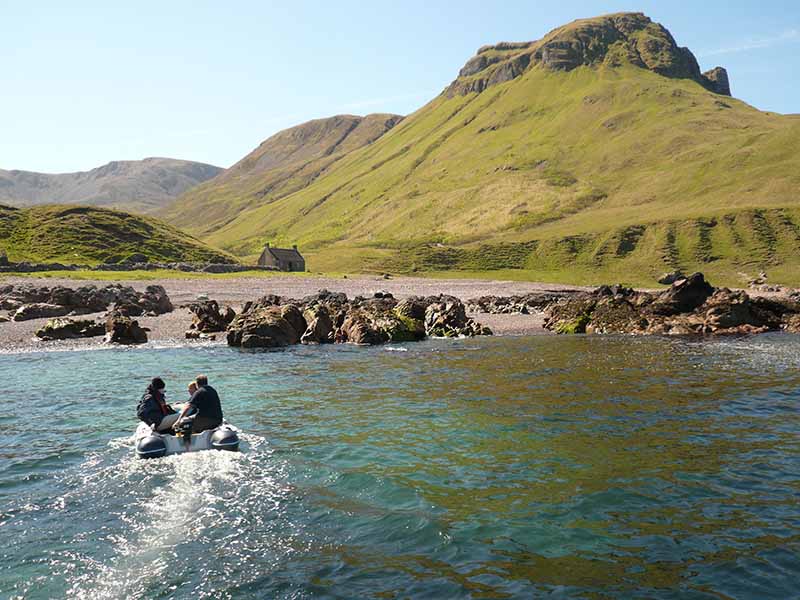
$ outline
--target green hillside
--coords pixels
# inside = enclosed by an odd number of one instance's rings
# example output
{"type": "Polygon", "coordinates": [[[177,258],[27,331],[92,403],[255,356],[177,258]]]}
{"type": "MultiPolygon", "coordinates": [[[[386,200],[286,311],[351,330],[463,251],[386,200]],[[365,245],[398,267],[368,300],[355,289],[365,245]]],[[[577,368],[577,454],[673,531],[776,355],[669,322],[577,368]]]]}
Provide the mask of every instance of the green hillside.
{"type": "MultiPolygon", "coordinates": [[[[221,198],[217,209],[226,215],[211,228],[188,223],[178,209],[170,217],[213,245],[246,257],[256,256],[264,239],[301,245],[313,270],[468,271],[491,275],[582,282],[611,279],[650,284],[662,272],[675,268],[704,270],[721,282],[737,283],[744,273],[767,269],[774,280],[800,281],[800,117],[765,113],[716,91],[728,91],[724,69],[702,74],[690,51],[677,46],[668,31],[639,14],[621,14],[579,21],[552,32],[538,42],[483,47],[445,92],[372,143],[349,152],[307,184],[240,211],[237,205],[221,198]]],[[[246,178],[226,190],[227,198],[245,197],[246,178]]],[[[185,208],[194,203],[191,191],[181,199],[185,208]]]]}
{"type": "Polygon", "coordinates": [[[211,248],[202,242],[156,219],[133,215],[119,211],[82,206],[49,205],[22,209],[0,205],[0,252],[5,252],[11,261],[56,262],[79,264],[97,264],[103,262],[118,262],[133,254],[143,254],[153,262],[204,262],[227,263],[235,260],[231,255],[211,248]]]}
{"type": "Polygon", "coordinates": [[[211,233],[227,223],[236,215],[248,209],[269,204],[273,200],[286,196],[307,186],[348,153],[373,142],[402,120],[399,115],[373,114],[365,117],[342,115],[316,120],[282,131],[268,139],[232,167],[214,179],[192,189],[163,211],[162,216],[200,235],[211,233]]]}

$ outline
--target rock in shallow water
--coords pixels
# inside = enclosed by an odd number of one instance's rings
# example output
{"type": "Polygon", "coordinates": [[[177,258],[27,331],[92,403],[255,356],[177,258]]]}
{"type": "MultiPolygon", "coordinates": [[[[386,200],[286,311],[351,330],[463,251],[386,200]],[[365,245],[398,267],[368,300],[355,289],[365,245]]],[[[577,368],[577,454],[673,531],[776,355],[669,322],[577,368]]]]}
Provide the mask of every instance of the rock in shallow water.
{"type": "Polygon", "coordinates": [[[105,325],[106,334],[105,341],[109,343],[124,344],[122,345],[142,344],[148,341],[147,333],[148,329],[140,327],[138,321],[134,320],[127,316],[119,313],[112,313],[108,318],[105,325]]]}
{"type": "Polygon", "coordinates": [[[463,303],[457,298],[445,296],[423,298],[415,297],[399,302],[389,294],[383,293],[368,299],[360,297],[350,300],[343,294],[323,291],[299,300],[290,300],[269,294],[256,302],[248,302],[228,328],[228,344],[232,346],[251,347],[277,347],[295,344],[347,343],[372,345],[393,342],[418,341],[429,335],[448,337],[492,334],[489,329],[481,326],[467,317],[463,303]],[[425,326],[429,320],[431,328],[425,326]]]}
{"type": "Polygon", "coordinates": [[[697,273],[689,277],[678,280],[666,291],[656,294],[636,291],[616,286],[612,288],[605,287],[553,305],[546,312],[545,327],[558,333],[611,333],[679,335],[724,334],[749,334],[782,329],[791,330],[794,316],[800,313],[800,304],[788,297],[781,299],[752,298],[742,291],[732,291],[726,288],[715,289],[706,282],[702,274],[697,273]]]}

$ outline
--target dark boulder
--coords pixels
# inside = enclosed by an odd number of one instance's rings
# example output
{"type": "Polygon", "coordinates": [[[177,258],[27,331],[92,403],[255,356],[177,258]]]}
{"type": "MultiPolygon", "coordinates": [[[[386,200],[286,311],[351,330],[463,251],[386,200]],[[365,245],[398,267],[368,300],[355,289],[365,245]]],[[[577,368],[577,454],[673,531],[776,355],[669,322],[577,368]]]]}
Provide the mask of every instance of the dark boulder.
{"type": "Polygon", "coordinates": [[[234,310],[228,306],[221,310],[216,300],[206,300],[193,303],[187,306],[193,315],[190,331],[194,331],[198,333],[212,333],[225,331],[236,316],[234,310]]]}
{"type": "Polygon", "coordinates": [[[125,345],[138,344],[142,344],[148,341],[147,333],[148,329],[140,327],[138,321],[134,320],[129,317],[119,313],[113,313],[106,319],[105,329],[106,333],[105,342],[125,345]]]}
{"type": "Polygon", "coordinates": [[[655,314],[670,315],[690,312],[701,306],[714,292],[714,288],[706,282],[702,273],[695,273],[686,278],[680,279],[673,283],[670,288],[659,294],[654,301],[651,309],[655,314]]]}

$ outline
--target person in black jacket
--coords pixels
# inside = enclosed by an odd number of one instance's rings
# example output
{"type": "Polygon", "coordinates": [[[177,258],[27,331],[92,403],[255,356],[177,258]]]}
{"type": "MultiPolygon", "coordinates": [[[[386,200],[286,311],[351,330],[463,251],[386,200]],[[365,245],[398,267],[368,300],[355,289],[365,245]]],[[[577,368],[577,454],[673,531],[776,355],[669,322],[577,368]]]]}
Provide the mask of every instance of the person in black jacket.
{"type": "Polygon", "coordinates": [[[206,430],[215,428],[221,424],[223,420],[223,415],[219,396],[215,389],[209,385],[207,376],[203,375],[199,375],[196,379],[197,389],[192,396],[188,403],[184,405],[177,420],[179,420],[193,408],[197,410],[193,425],[193,432],[198,433],[206,430]]]}
{"type": "Polygon", "coordinates": [[[158,431],[167,431],[172,427],[179,417],[179,413],[172,408],[166,401],[165,390],[165,382],[159,377],[154,377],[148,386],[137,407],[137,417],[158,431]]]}

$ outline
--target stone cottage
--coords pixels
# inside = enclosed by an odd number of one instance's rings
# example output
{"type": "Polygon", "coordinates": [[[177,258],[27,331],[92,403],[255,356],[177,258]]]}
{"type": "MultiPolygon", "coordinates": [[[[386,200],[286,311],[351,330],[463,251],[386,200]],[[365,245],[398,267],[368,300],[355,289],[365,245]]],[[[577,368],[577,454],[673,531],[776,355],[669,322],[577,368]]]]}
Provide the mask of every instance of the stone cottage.
{"type": "Polygon", "coordinates": [[[290,249],[276,248],[272,247],[267,243],[258,261],[258,266],[268,266],[275,267],[282,271],[306,271],[305,260],[298,250],[296,244],[290,249]]]}

